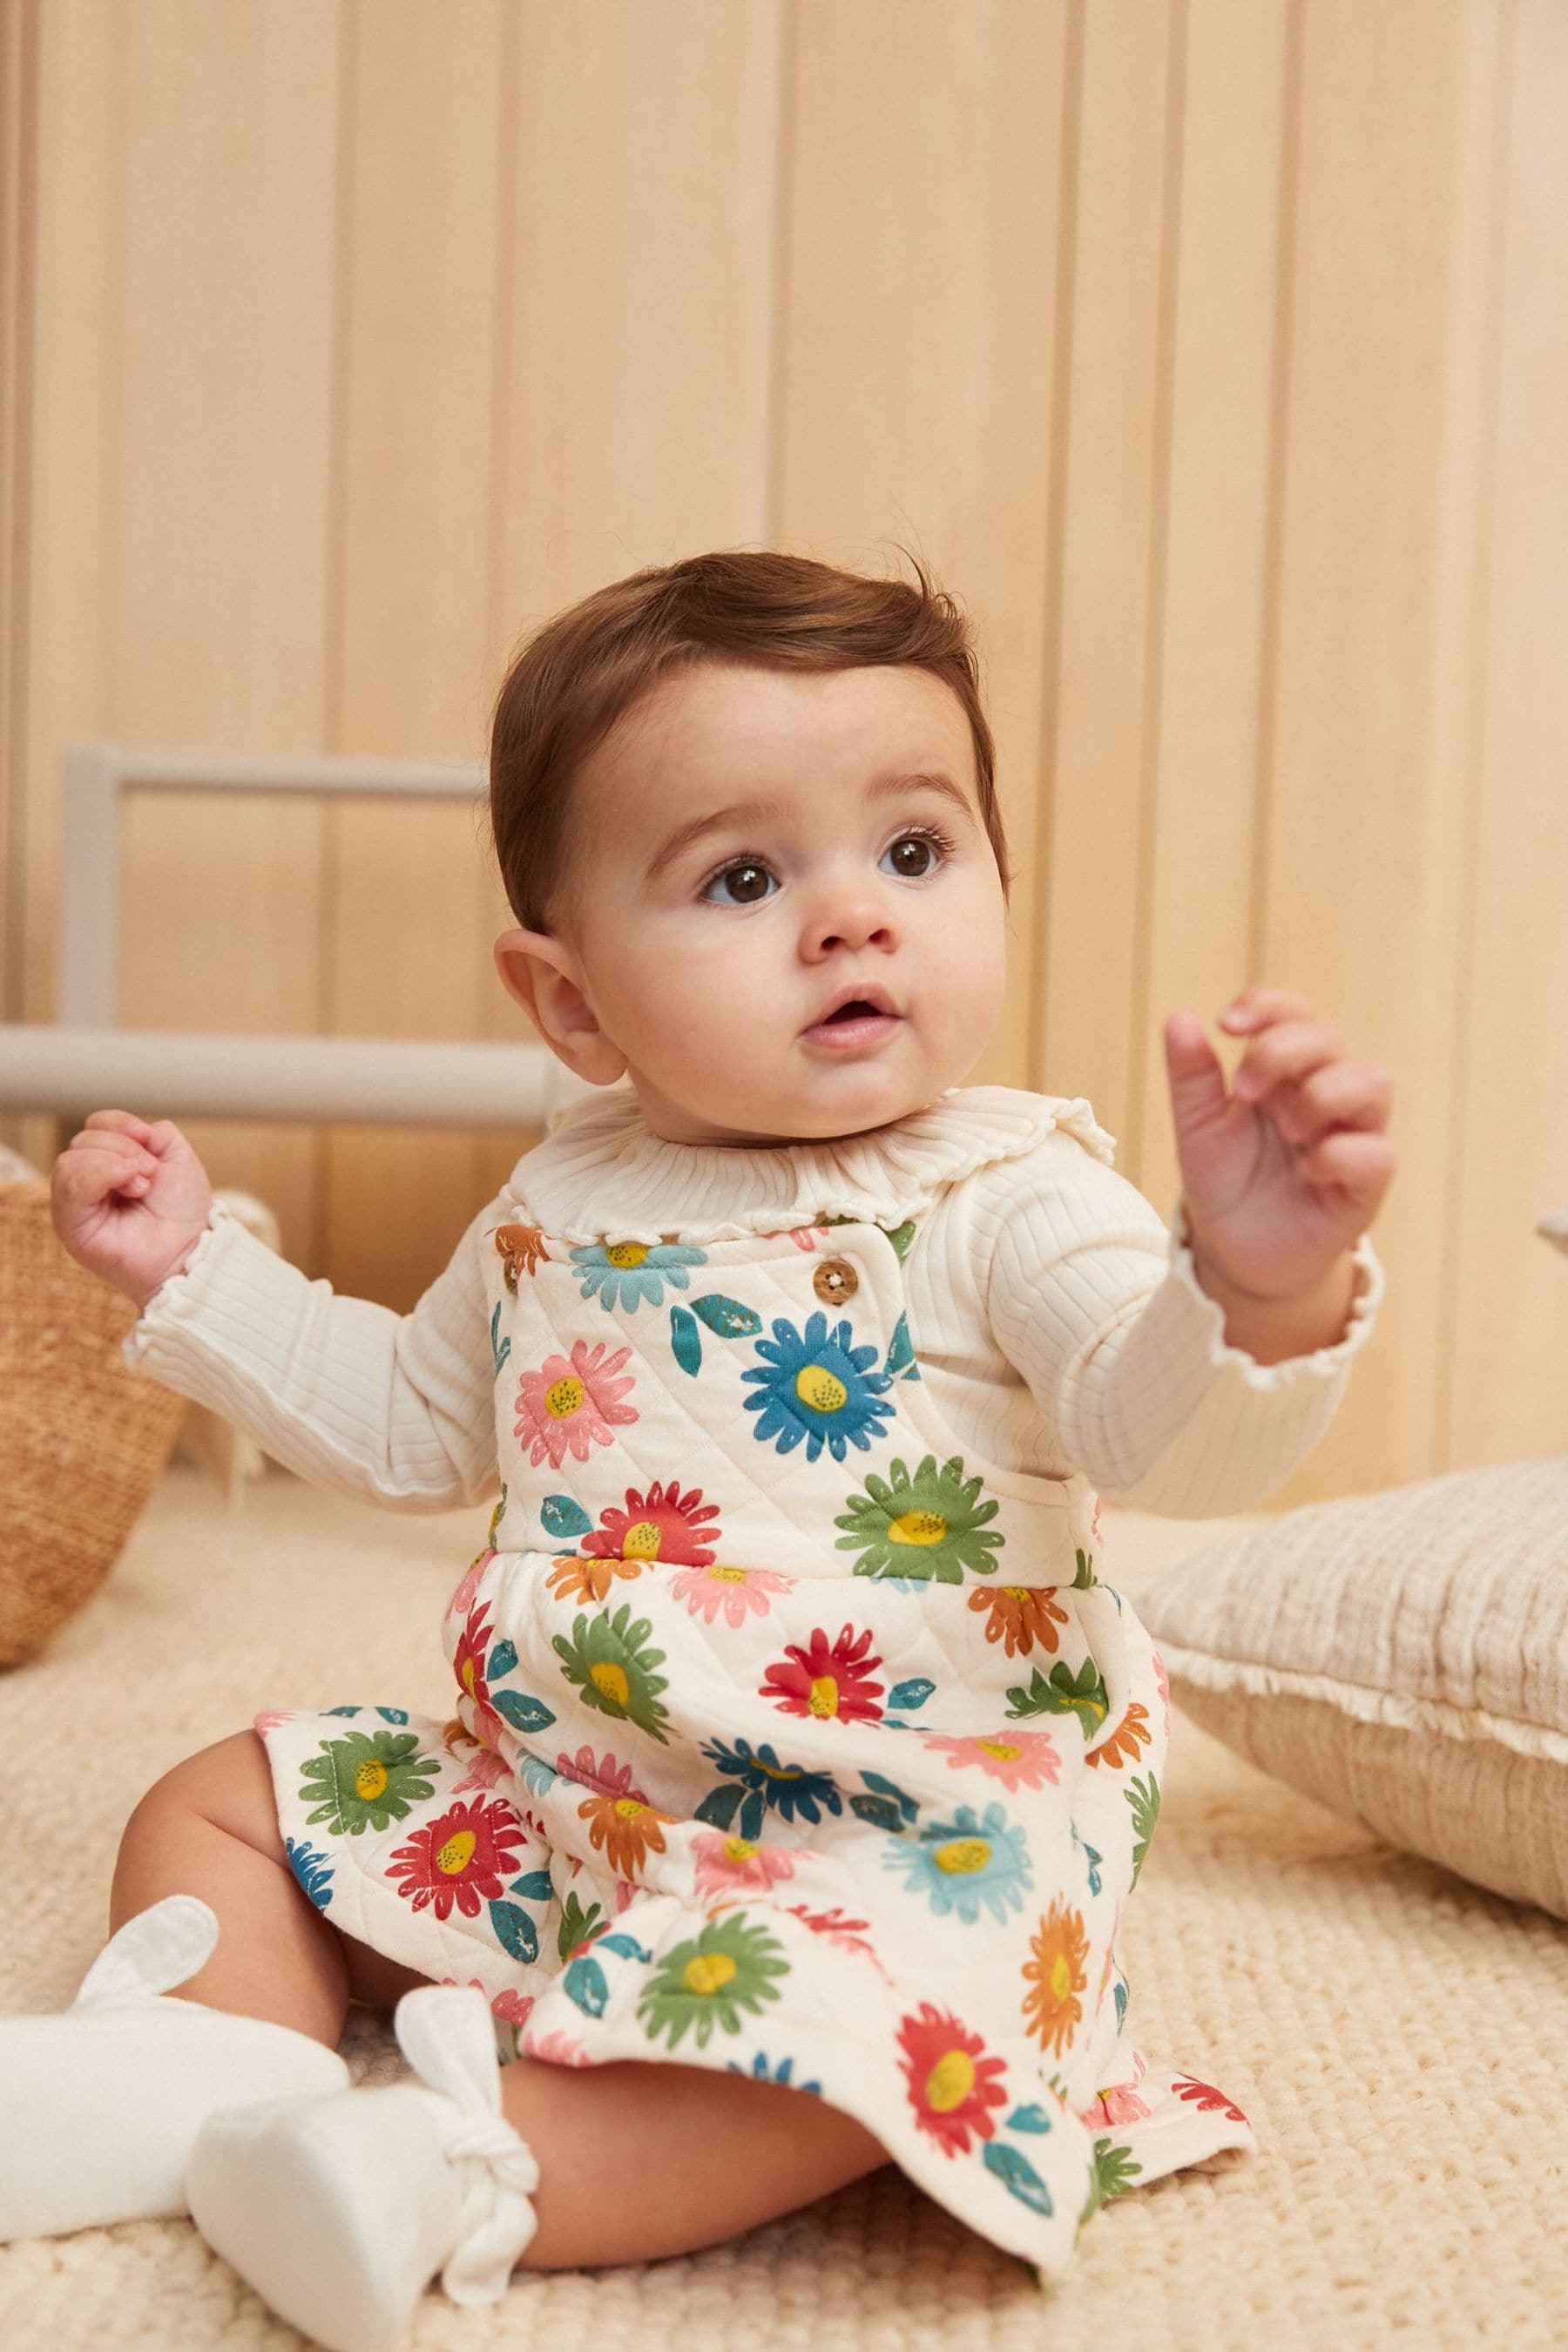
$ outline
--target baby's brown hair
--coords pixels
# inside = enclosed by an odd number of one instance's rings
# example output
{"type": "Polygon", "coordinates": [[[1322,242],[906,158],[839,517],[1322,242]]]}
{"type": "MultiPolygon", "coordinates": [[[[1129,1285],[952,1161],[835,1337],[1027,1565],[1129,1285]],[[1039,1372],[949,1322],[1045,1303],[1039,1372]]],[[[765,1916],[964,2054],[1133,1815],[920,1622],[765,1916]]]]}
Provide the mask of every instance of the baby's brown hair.
{"type": "Polygon", "coordinates": [[[968,718],[975,753],[980,810],[1005,892],[1011,874],[994,783],[994,747],[981,696],[977,655],[967,617],[911,554],[919,583],[859,575],[806,558],[763,551],[724,551],[644,570],[598,590],[549,620],[528,639],[510,664],[493,709],[489,759],[489,805],[498,864],[508,898],[521,925],[548,930],[550,905],[567,866],[567,814],[571,781],[581,762],[634,702],[668,672],[703,660],[783,669],[834,670],[862,666],[905,664],[925,669],[952,688],[968,718]]]}

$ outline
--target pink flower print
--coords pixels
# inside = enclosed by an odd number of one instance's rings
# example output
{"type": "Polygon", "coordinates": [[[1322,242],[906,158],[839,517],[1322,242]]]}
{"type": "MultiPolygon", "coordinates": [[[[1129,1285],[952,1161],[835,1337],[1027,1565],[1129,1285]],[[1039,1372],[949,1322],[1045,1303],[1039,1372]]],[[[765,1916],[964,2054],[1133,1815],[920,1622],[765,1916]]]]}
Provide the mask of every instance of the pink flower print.
{"type": "Polygon", "coordinates": [[[734,1629],[744,1624],[748,1612],[762,1617],[769,1613],[770,1595],[793,1590],[796,1579],[764,1570],[743,1570],[715,1563],[708,1567],[681,1569],[669,1581],[672,1597],[685,1602],[693,1617],[700,1615],[711,1626],[722,1608],[726,1622],[734,1629]]]}
{"type": "Polygon", "coordinates": [[[479,1553],[465,1572],[447,1604],[447,1615],[467,1615],[470,1609],[486,1569],[496,1555],[492,1549],[485,1549],[479,1553]]]}
{"type": "Polygon", "coordinates": [[[619,1878],[616,1883],[616,1906],[617,1916],[626,1909],[635,1897],[637,1891],[637,1885],[633,1882],[619,1878]]]}
{"type": "Polygon", "coordinates": [[[1162,1654],[1155,1649],[1152,1661],[1154,1676],[1161,1696],[1163,1711],[1163,1722],[1165,1733],[1169,1734],[1171,1716],[1169,1683],[1167,1672],[1162,1654]]]}
{"type": "Polygon", "coordinates": [[[1004,1730],[987,1738],[921,1734],[922,1744],[931,1751],[945,1754],[952,1769],[980,1769],[1012,1794],[1021,1787],[1032,1790],[1058,1785],[1061,1757],[1047,1733],[1004,1730]]]}
{"type": "Polygon", "coordinates": [[[814,1231],[808,1227],[803,1228],[788,1228],[790,1239],[800,1251],[810,1255],[816,1251],[816,1244],[814,1231]]]}
{"type": "Polygon", "coordinates": [[[573,2040],[558,2028],[543,2033],[526,2033],[521,2042],[524,2054],[550,2063],[574,2067],[582,2067],[592,2063],[581,2042],[573,2040]]]}
{"type": "Polygon", "coordinates": [[[789,1849],[707,1831],[693,1836],[692,1849],[696,1858],[696,1891],[705,1904],[722,1895],[746,1891],[766,1894],[775,1884],[795,1874],[795,1857],[789,1849]]]}
{"type": "Polygon", "coordinates": [[[500,1755],[481,1748],[473,1757],[463,1778],[453,1784],[452,1794],[492,1789],[503,1782],[510,1782],[512,1778],[510,1769],[500,1755]]]}
{"type": "Polygon", "coordinates": [[[559,1354],[547,1358],[540,1370],[523,1373],[517,1395],[514,1435],[530,1443],[530,1462],[536,1467],[548,1459],[553,1470],[559,1469],[568,1450],[580,1462],[588,1460],[592,1444],[612,1444],[612,1425],[627,1425],[638,1420],[637,1411],[621,1402],[634,1385],[634,1375],[618,1376],[631,1351],[628,1344],[609,1354],[606,1343],[576,1340],[569,1358],[559,1354]]]}
{"type": "Polygon", "coordinates": [[[253,1720],[253,1729],[259,1735],[265,1735],[268,1731],[290,1719],[298,1710],[268,1710],[257,1715],[253,1720]]]}
{"type": "Polygon", "coordinates": [[[1148,2116],[1151,2111],[1148,2105],[1128,2085],[1119,2085],[1102,2090],[1089,2107],[1080,2112],[1079,2120],[1089,2129],[1095,2130],[1134,2122],[1148,2116]]]}
{"type": "Polygon", "coordinates": [[[1091,1535],[1096,1542],[1100,1541],[1102,1498],[1097,1494],[1095,1498],[1091,1520],[1091,1535]]]}
{"type": "Polygon", "coordinates": [[[592,1789],[612,1800],[630,1798],[643,1804],[649,1801],[642,1790],[633,1785],[633,1765],[619,1765],[611,1753],[597,1760],[590,1745],[584,1743],[573,1758],[561,1751],[556,1759],[556,1769],[573,1783],[592,1789]]]}

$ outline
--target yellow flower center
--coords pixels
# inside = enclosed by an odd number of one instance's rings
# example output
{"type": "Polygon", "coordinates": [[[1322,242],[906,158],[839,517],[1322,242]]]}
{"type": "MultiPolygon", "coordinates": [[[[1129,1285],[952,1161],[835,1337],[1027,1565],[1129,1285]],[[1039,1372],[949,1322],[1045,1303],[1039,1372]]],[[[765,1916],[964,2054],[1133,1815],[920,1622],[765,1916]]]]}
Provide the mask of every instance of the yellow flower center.
{"type": "Polygon", "coordinates": [[[606,1660],[595,1662],[589,1669],[589,1678],[599,1691],[615,1705],[625,1709],[629,1695],[629,1682],[624,1668],[615,1662],[606,1660]]]}
{"type": "Polygon", "coordinates": [[[991,1858],[992,1847],[988,1841],[978,1836],[950,1841],[934,1849],[933,1859],[938,1868],[948,1874],[966,1874],[984,1869],[991,1858]]]}
{"type": "Polygon", "coordinates": [[[777,1780],[792,1780],[801,1778],[805,1768],[769,1767],[758,1758],[752,1759],[754,1768],[777,1780]]]}
{"type": "Polygon", "coordinates": [[[470,1654],[464,1658],[460,1673],[460,1679],[464,1688],[471,1697],[475,1694],[476,1661],[470,1654]]]}
{"type": "Polygon", "coordinates": [[[975,2068],[969,2054],[960,2050],[950,2050],[939,2059],[925,2079],[925,2096],[928,2106],[939,2113],[950,2112],[961,2105],[973,2090],[975,2079],[975,2068]]]}
{"type": "Polygon", "coordinates": [[[687,1991],[705,1996],[714,1994],[737,1973],[737,1963],[730,1954],[721,1951],[696,1955],[685,1967],[682,1973],[682,1982],[687,1991]]]}
{"type": "Polygon", "coordinates": [[[710,1577],[714,1580],[734,1583],[744,1583],[748,1572],[743,1570],[715,1563],[709,1570],[710,1577]]]}
{"type": "Polygon", "coordinates": [[[838,1379],[823,1366],[806,1365],[796,1373],[795,1383],[795,1393],[800,1402],[811,1410],[823,1414],[837,1412],[847,1402],[847,1390],[838,1379]]]}
{"type": "Polygon", "coordinates": [[[372,1801],[379,1797],[387,1787],[389,1775],[384,1763],[376,1759],[367,1759],[359,1763],[354,1773],[354,1789],[356,1796],[363,1801],[372,1801]]]}
{"type": "Polygon", "coordinates": [[[1048,1977],[1049,1987],[1054,1999],[1059,2003],[1067,2001],[1072,1988],[1072,1973],[1070,1964],[1065,1953],[1058,1950],[1051,1963],[1048,1977]]]}
{"type": "Polygon", "coordinates": [[[741,1837],[730,1837],[723,1842],[723,1852],[726,1858],[732,1862],[750,1860],[759,1850],[755,1843],[741,1837]]]}
{"type": "Polygon", "coordinates": [[[823,1675],[813,1680],[810,1686],[808,1704],[810,1713],[819,1718],[837,1716],[838,1686],[836,1678],[830,1675],[823,1675]]]}
{"type": "Polygon", "coordinates": [[[981,1739],[976,1744],[981,1749],[999,1760],[1014,1760],[1021,1755],[1022,1749],[1017,1744],[1000,1740],[990,1740],[981,1739]]]}
{"type": "Polygon", "coordinates": [[[455,1834],[436,1853],[436,1866],[443,1874],[457,1875],[466,1869],[470,1860],[477,1842],[475,1832],[465,1830],[455,1834]]]}
{"type": "Polygon", "coordinates": [[[622,1819],[630,1819],[648,1811],[648,1806],[632,1798],[622,1798],[616,1801],[612,1810],[622,1819]]]}
{"type": "Polygon", "coordinates": [[[943,1542],[948,1531],[947,1521],[935,1512],[917,1508],[906,1512],[889,1523],[888,1532],[889,1539],[896,1545],[929,1547],[943,1542]]]}
{"type": "Polygon", "coordinates": [[[644,1264],[649,1254],[648,1245],[626,1243],[606,1247],[605,1254],[607,1261],[617,1268],[629,1269],[639,1267],[644,1264]]]}
{"type": "Polygon", "coordinates": [[[628,1527],[623,1540],[623,1556],[650,1559],[658,1558],[662,1532],[658,1524],[649,1520],[644,1520],[628,1527]]]}
{"type": "Polygon", "coordinates": [[[1008,1585],[1000,1589],[1022,1603],[1026,1601],[1031,1588],[1008,1585]]]}
{"type": "Polygon", "coordinates": [[[569,1375],[555,1382],[546,1392],[545,1402],[548,1412],[557,1420],[567,1418],[580,1410],[585,1400],[586,1391],[584,1383],[574,1375],[569,1375]]]}

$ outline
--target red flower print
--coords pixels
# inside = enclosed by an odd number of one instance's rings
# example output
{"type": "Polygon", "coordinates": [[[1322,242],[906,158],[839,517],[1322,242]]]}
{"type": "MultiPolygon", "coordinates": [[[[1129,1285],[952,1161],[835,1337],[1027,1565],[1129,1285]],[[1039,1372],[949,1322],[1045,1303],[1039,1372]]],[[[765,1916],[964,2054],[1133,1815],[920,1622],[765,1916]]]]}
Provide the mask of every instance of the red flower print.
{"type": "Polygon", "coordinates": [[[967,2031],[954,2015],[922,2001],[919,2015],[903,2018],[898,2034],[910,2101],[919,2126],[949,2155],[968,2153],[972,2133],[982,2141],[991,2137],[994,2129],[991,2110],[1006,2105],[1006,2095],[1000,2079],[1005,2073],[1003,2060],[984,2054],[983,2038],[967,2031]]]}
{"type": "Polygon", "coordinates": [[[570,1359],[558,1353],[547,1359],[541,1369],[523,1373],[516,1399],[515,1435],[529,1442],[531,1465],[537,1467],[547,1459],[558,1470],[568,1450],[577,1461],[587,1461],[593,1445],[613,1444],[612,1425],[630,1424],[639,1418],[637,1411],[622,1401],[634,1385],[634,1375],[620,1373],[631,1352],[629,1344],[610,1353],[605,1341],[589,1345],[580,1339],[573,1344],[570,1359]]]}
{"type": "Polygon", "coordinates": [[[1245,2123],[1248,2120],[1241,2110],[1224,2093],[1214,2086],[1189,2076],[1176,2076],[1170,2084],[1173,2093],[1184,2101],[1196,2104],[1201,2112],[1222,2112],[1230,2119],[1245,2123]]]}
{"type": "Polygon", "coordinates": [[[702,1503],[701,1489],[691,1488],[682,1497],[678,1483],[655,1481],[645,1495],[627,1488],[625,1509],[612,1507],[601,1512],[602,1528],[583,1539],[584,1554],[619,1559],[657,1559],[681,1566],[708,1567],[717,1557],[712,1547],[719,1540],[718,1516],[718,1506],[702,1503]]]}
{"type": "Polygon", "coordinates": [[[386,1877],[406,1881],[396,1891],[412,1900],[416,1912],[433,1906],[438,1920],[446,1921],[456,1903],[466,1917],[478,1917],[481,1901],[498,1900],[504,1892],[503,1880],[521,1867],[519,1853],[527,1833],[510,1805],[499,1799],[486,1802],[478,1796],[468,1803],[456,1803],[396,1852],[386,1865],[386,1877]]]}
{"type": "Polygon", "coordinates": [[[472,1700],[475,1709],[477,1735],[483,1745],[494,1748],[505,1726],[490,1701],[485,1673],[486,1659],[494,1631],[486,1615],[490,1603],[485,1602],[469,1617],[458,1641],[451,1662],[459,1688],[472,1700]]]}
{"type": "Polygon", "coordinates": [[[813,1912],[805,1903],[785,1906],[793,1916],[799,1917],[812,1933],[825,1936],[834,1948],[859,1953],[868,1958],[889,1985],[894,1981],[870,1943],[863,1937],[851,1931],[867,1928],[867,1920],[846,1916],[839,1906],[836,1906],[825,1911],[813,1912]]]}
{"type": "Polygon", "coordinates": [[[784,1712],[823,1719],[875,1720],[881,1718],[883,1685],[871,1678],[881,1659],[867,1655],[872,1637],[868,1628],[857,1638],[853,1625],[846,1623],[830,1647],[826,1631],[814,1629],[808,1649],[798,1644],[786,1645],[786,1660],[769,1667],[758,1692],[784,1712]]]}

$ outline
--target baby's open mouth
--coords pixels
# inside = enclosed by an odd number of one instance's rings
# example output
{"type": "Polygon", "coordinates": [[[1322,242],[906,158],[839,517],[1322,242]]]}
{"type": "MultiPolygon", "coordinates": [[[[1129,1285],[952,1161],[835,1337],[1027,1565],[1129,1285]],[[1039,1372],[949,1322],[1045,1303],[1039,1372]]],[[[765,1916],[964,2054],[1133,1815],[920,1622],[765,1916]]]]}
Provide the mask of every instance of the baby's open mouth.
{"type": "Polygon", "coordinates": [[[871,995],[847,997],[802,1032],[804,1041],[839,1051],[880,1042],[898,1027],[900,1018],[887,1000],[871,995]]]}

